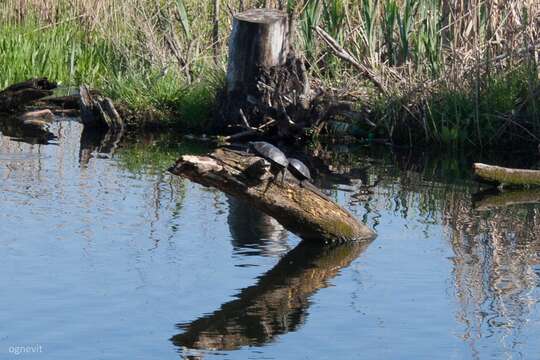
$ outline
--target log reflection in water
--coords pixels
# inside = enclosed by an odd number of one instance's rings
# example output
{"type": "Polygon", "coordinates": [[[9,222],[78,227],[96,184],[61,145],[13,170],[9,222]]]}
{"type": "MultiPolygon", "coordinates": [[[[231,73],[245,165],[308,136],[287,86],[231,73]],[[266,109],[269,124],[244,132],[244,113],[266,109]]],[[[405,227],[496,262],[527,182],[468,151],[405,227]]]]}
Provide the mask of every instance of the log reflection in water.
{"type": "Polygon", "coordinates": [[[117,147],[123,135],[123,130],[114,131],[112,130],[105,131],[98,129],[90,128],[85,126],[81,133],[79,156],[79,163],[85,167],[93,156],[94,152],[111,155],[117,147]]]}
{"type": "Polygon", "coordinates": [[[259,346],[272,341],[277,336],[295,330],[305,321],[310,297],[318,290],[327,286],[329,282],[342,268],[346,267],[366,249],[370,241],[352,243],[329,247],[319,246],[303,242],[281,259],[278,264],[259,279],[256,285],[243,289],[236,300],[223,304],[220,309],[209,315],[200,318],[190,323],[176,325],[185,332],[172,337],[171,340],[176,346],[194,349],[219,350],[233,350],[245,346],[259,346]]]}
{"type": "Polygon", "coordinates": [[[9,117],[0,117],[0,133],[13,139],[13,140],[31,144],[42,144],[44,145],[57,138],[55,134],[44,128],[32,126],[25,126],[20,119],[9,117]]]}
{"type": "Polygon", "coordinates": [[[519,189],[499,191],[491,189],[477,194],[473,197],[474,202],[474,206],[477,211],[484,211],[503,207],[532,204],[540,204],[540,189],[536,188],[532,189],[519,189]]]}
{"type": "Polygon", "coordinates": [[[227,195],[229,206],[229,214],[227,219],[232,239],[232,243],[236,251],[243,250],[241,254],[248,255],[254,255],[275,256],[280,255],[289,250],[288,239],[288,233],[275,219],[256,209],[247,203],[227,195]]]}
{"type": "MultiPolygon", "coordinates": [[[[448,235],[448,240],[453,252],[451,281],[457,305],[456,319],[465,326],[460,337],[470,345],[473,354],[483,354],[483,347],[491,347],[495,341],[507,358],[512,358],[516,350],[528,342],[525,334],[531,327],[526,325],[538,318],[537,302],[540,297],[540,204],[540,194],[538,189],[497,191],[471,197],[472,193],[478,189],[478,184],[472,181],[471,164],[467,159],[437,157],[423,158],[416,153],[412,157],[386,151],[379,158],[386,156],[387,161],[367,169],[367,177],[371,184],[374,178],[382,179],[372,190],[375,195],[350,196],[352,211],[363,208],[365,214],[389,211],[411,221],[418,221],[423,224],[441,224],[448,235]]],[[[358,153],[347,170],[346,163],[339,168],[344,175],[350,174],[352,169],[372,163],[371,157],[358,153]]],[[[533,168],[531,162],[537,160],[524,157],[514,158],[501,161],[488,161],[506,164],[511,167],[533,168]]],[[[339,156],[334,152],[328,152],[326,159],[346,159],[346,156],[339,156]]],[[[358,188],[353,177],[353,188],[358,188]]]]}

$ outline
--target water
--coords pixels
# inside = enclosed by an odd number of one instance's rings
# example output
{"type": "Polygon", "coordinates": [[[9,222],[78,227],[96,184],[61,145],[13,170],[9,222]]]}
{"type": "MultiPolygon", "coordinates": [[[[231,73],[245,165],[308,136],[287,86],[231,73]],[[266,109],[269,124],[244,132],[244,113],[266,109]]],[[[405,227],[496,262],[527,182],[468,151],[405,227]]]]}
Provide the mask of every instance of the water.
{"type": "MultiPolygon", "coordinates": [[[[155,136],[136,141],[111,137],[105,140],[85,131],[77,122],[63,121],[51,127],[57,139],[28,139],[4,126],[0,140],[0,269],[0,359],[31,358],[56,359],[166,359],[189,358],[226,359],[539,359],[540,347],[539,277],[540,273],[540,207],[534,203],[501,207],[501,195],[471,199],[477,188],[467,170],[470,163],[417,155],[392,155],[387,148],[378,153],[362,149],[312,149],[317,156],[317,179],[340,203],[379,233],[373,242],[329,248],[309,247],[265,216],[215,190],[204,188],[163,171],[183,152],[202,152],[204,147],[155,136]]],[[[533,193],[504,195],[531,201],[540,195],[533,193]]]]}

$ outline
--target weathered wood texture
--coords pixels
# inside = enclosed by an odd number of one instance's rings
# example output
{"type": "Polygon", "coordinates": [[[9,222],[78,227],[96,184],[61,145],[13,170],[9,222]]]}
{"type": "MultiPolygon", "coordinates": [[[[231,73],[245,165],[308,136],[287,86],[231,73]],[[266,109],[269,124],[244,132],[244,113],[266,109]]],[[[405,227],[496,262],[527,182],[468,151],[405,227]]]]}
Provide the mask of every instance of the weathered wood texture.
{"type": "Polygon", "coordinates": [[[113,130],[119,130],[123,129],[124,125],[123,121],[114,106],[110,98],[104,97],[99,94],[90,91],[87,86],[83,85],[80,88],[80,106],[81,120],[84,125],[89,127],[102,128],[113,130]]]}
{"type": "Polygon", "coordinates": [[[12,85],[0,92],[0,112],[8,112],[17,111],[35,101],[47,96],[52,95],[52,89],[56,88],[56,83],[52,82],[45,78],[38,78],[15,84],[12,85]]]}
{"type": "Polygon", "coordinates": [[[20,117],[21,121],[26,122],[24,121],[33,120],[39,120],[47,122],[52,122],[54,118],[54,116],[53,112],[49,109],[44,109],[42,110],[36,110],[23,113],[20,117]]]}
{"type": "Polygon", "coordinates": [[[242,93],[255,85],[254,81],[257,77],[261,68],[268,68],[285,64],[289,49],[288,36],[288,17],[285,12],[269,9],[253,9],[234,15],[233,26],[229,46],[229,60],[227,72],[227,90],[229,94],[242,93]]]}
{"type": "Polygon", "coordinates": [[[540,170],[515,169],[483,164],[481,163],[474,163],[474,171],[476,175],[483,179],[505,185],[540,185],[540,170]]]}
{"type": "Polygon", "coordinates": [[[174,174],[186,177],[205,186],[210,186],[246,201],[255,207],[278,220],[288,230],[307,240],[325,241],[329,242],[371,238],[376,234],[365,225],[358,222],[356,218],[309,183],[301,183],[291,174],[286,170],[283,180],[281,175],[260,176],[260,180],[253,176],[252,168],[262,160],[259,156],[226,149],[218,149],[212,154],[205,156],[193,156],[187,155],[180,158],[170,171],[174,174]]]}
{"type": "Polygon", "coordinates": [[[303,61],[294,55],[290,48],[289,18],[285,12],[272,9],[253,9],[234,15],[233,28],[229,44],[229,59],[225,95],[218,98],[220,120],[216,124],[220,131],[235,134],[229,140],[264,134],[285,138],[301,133],[305,126],[304,121],[312,118],[308,110],[311,104],[312,94],[308,77],[303,61]]]}

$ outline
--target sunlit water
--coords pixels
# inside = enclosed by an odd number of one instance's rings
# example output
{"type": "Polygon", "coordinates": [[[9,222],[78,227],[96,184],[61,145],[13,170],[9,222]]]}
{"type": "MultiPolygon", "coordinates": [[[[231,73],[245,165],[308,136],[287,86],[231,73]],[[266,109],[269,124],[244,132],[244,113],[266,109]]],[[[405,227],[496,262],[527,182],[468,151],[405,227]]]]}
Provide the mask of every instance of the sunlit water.
{"type": "Polygon", "coordinates": [[[54,359],[173,359],[178,358],[261,359],[540,359],[540,313],[538,309],[540,264],[540,206],[532,204],[493,208],[494,197],[472,203],[471,196],[477,189],[458,161],[418,165],[419,161],[346,152],[343,166],[326,163],[327,171],[318,175],[319,182],[332,190],[331,195],[379,234],[373,242],[325,249],[306,246],[267,217],[213,189],[208,189],[171,175],[164,171],[182,151],[200,151],[192,147],[156,138],[135,143],[123,140],[118,148],[110,138],[107,145],[81,134],[82,126],[75,122],[60,122],[52,127],[58,138],[47,145],[31,144],[0,135],[0,339],[0,359],[31,358],[54,359]],[[348,181],[341,173],[354,175],[348,181]]]}

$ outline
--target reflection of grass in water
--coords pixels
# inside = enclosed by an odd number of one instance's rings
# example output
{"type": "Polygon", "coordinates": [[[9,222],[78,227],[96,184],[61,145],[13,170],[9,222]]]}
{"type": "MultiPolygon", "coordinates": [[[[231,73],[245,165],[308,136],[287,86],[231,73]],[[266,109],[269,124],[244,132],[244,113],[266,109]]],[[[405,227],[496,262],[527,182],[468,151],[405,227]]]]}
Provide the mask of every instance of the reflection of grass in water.
{"type": "Polygon", "coordinates": [[[467,200],[473,190],[471,179],[472,174],[467,159],[459,154],[441,154],[441,156],[426,156],[422,153],[410,154],[388,151],[387,147],[374,147],[368,148],[357,146],[349,146],[342,149],[336,148],[327,150],[322,147],[319,152],[333,168],[345,170],[365,169],[365,178],[361,179],[364,186],[377,185],[371,188],[373,195],[359,196],[360,202],[365,203],[372,209],[385,209],[401,216],[406,219],[418,218],[424,224],[440,224],[446,209],[456,203],[460,203],[467,200]]]}
{"type": "Polygon", "coordinates": [[[146,173],[155,174],[165,172],[181,155],[190,154],[201,154],[206,152],[210,149],[204,143],[173,139],[169,137],[162,137],[148,142],[132,142],[124,144],[116,153],[116,157],[120,165],[131,172],[138,174],[146,173]]]}

